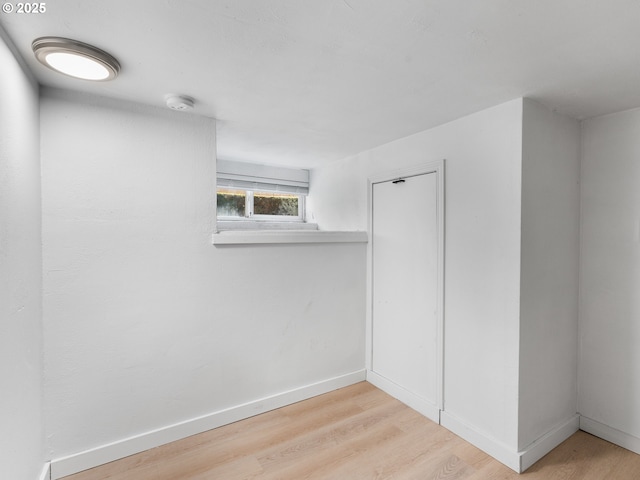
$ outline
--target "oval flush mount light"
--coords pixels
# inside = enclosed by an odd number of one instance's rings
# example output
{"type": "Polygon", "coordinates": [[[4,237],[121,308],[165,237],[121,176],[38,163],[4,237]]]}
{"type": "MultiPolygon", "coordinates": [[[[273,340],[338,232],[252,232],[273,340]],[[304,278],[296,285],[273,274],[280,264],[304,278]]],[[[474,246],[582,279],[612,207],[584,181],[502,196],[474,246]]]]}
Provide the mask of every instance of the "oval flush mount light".
{"type": "Polygon", "coordinates": [[[116,78],[120,70],[120,65],[114,57],[100,49],[79,41],[58,37],[42,37],[35,40],[32,44],[32,48],[38,61],[49,68],[63,74],[76,78],[95,81],[108,81],[116,78]]]}

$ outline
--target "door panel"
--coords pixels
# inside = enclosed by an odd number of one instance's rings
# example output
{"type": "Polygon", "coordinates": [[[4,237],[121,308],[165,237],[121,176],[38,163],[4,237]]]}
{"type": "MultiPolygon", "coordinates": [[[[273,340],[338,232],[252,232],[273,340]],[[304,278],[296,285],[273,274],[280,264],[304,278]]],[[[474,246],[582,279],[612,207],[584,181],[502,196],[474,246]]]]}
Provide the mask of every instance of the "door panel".
{"type": "Polygon", "coordinates": [[[438,230],[437,207],[437,176],[434,172],[410,177],[396,183],[389,181],[372,184],[372,371],[434,405],[438,405],[438,301],[438,230]]]}

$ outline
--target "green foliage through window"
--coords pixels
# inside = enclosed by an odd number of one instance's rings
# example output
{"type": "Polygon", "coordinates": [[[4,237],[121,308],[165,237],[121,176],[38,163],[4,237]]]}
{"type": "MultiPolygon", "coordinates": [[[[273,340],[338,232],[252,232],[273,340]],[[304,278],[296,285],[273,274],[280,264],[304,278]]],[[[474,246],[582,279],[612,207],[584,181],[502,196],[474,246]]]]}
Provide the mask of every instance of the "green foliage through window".
{"type": "Polygon", "coordinates": [[[298,216],[298,197],[294,195],[282,194],[276,194],[254,193],[254,214],[259,215],[298,216]]]}
{"type": "Polygon", "coordinates": [[[218,217],[249,217],[255,215],[259,216],[296,217],[300,216],[300,197],[294,194],[282,193],[256,192],[226,188],[219,188],[217,191],[217,213],[218,217]]]}
{"type": "Polygon", "coordinates": [[[217,195],[217,215],[220,216],[241,217],[245,217],[246,192],[238,190],[218,190],[217,195]]]}

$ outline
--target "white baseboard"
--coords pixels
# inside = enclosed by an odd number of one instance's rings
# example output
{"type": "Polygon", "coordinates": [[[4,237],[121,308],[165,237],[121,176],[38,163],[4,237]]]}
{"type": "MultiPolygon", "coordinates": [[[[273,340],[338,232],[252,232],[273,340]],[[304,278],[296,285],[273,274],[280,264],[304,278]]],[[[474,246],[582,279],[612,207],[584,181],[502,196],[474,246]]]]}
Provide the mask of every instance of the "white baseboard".
{"type": "Polygon", "coordinates": [[[474,428],[469,426],[446,411],[441,411],[441,425],[478,448],[516,472],[520,473],[520,454],[516,451],[511,449],[502,443],[485,435],[474,428]]]}
{"type": "Polygon", "coordinates": [[[367,381],[392,396],[436,423],[440,424],[440,410],[436,405],[431,403],[380,375],[368,369],[366,375],[367,381]]]}
{"type": "Polygon", "coordinates": [[[350,385],[366,380],[366,370],[361,370],[260,399],[176,424],[168,426],[72,455],[62,458],[54,459],[51,463],[51,478],[55,480],[91,468],[184,438],[263,413],[350,385]]]}
{"type": "Polygon", "coordinates": [[[531,444],[523,449],[520,453],[520,472],[524,472],[535,463],[568,438],[579,430],[580,424],[580,418],[577,414],[566,421],[561,423],[531,444]]]}
{"type": "Polygon", "coordinates": [[[580,429],[588,433],[608,441],[622,447],[635,453],[640,454],[640,438],[593,420],[587,417],[581,416],[580,419],[580,429]]]}
{"type": "Polygon", "coordinates": [[[44,466],[41,475],[40,474],[39,480],[50,480],[51,476],[51,465],[48,461],[44,466]]]}
{"type": "Polygon", "coordinates": [[[540,459],[569,437],[579,429],[579,416],[576,415],[558,425],[519,452],[496,440],[491,438],[471,427],[443,410],[441,414],[441,424],[446,428],[491,456],[516,472],[522,473],[540,459]]]}

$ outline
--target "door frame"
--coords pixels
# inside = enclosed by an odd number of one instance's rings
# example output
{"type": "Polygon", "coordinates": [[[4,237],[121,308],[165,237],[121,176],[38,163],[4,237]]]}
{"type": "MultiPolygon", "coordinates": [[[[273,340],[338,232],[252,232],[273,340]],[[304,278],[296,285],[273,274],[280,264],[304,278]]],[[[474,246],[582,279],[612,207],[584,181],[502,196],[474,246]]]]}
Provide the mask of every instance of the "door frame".
{"type": "Polygon", "coordinates": [[[370,241],[367,246],[367,281],[366,288],[367,292],[366,313],[365,344],[365,360],[366,372],[368,381],[434,421],[440,423],[440,414],[444,406],[444,252],[445,230],[445,159],[409,167],[388,171],[374,175],[368,178],[367,198],[368,210],[367,228],[370,241]],[[436,405],[432,405],[424,400],[372,371],[373,345],[372,329],[373,325],[373,221],[373,188],[375,184],[431,173],[436,174],[436,205],[437,227],[437,312],[436,316],[437,326],[437,363],[436,368],[437,376],[436,405]]]}

